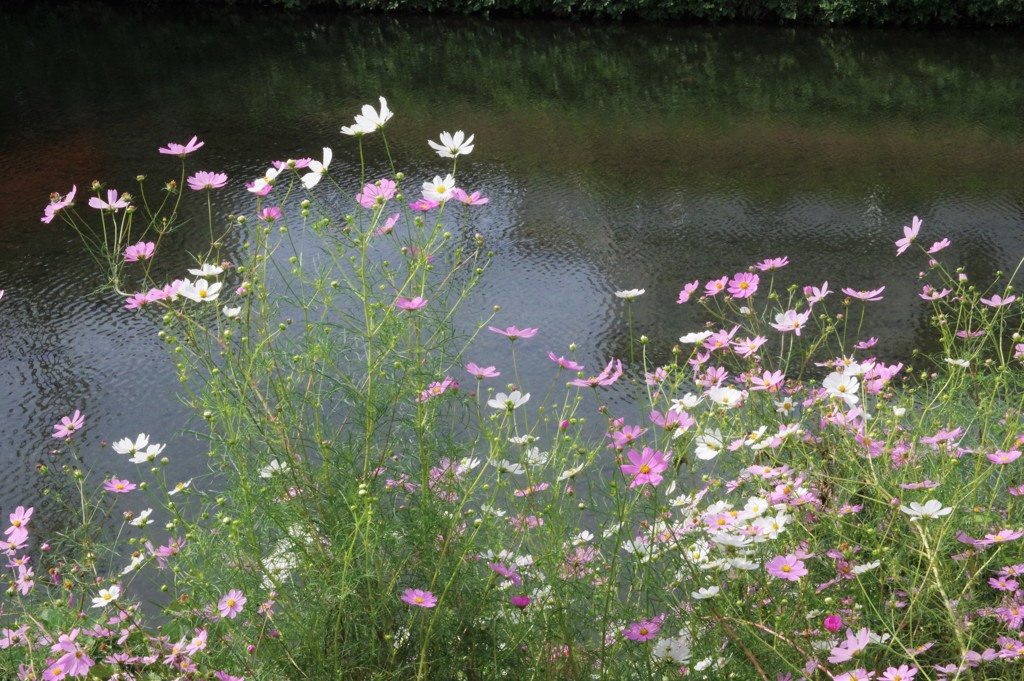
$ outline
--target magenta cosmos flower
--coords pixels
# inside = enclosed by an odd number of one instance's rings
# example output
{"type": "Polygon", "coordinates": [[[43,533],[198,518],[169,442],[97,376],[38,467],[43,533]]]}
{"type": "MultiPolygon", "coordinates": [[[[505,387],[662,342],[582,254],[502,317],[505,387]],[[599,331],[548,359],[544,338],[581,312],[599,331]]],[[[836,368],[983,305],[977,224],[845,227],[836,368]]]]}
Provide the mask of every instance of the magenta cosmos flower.
{"type": "Polygon", "coordinates": [[[159,153],[169,155],[175,155],[183,158],[187,155],[201,148],[205,143],[197,140],[197,136],[193,136],[189,142],[184,145],[172,142],[168,143],[167,147],[162,147],[158,149],[159,153]]]}
{"type": "Polygon", "coordinates": [[[803,562],[794,555],[790,554],[783,556],[777,556],[767,563],[765,565],[767,572],[774,577],[791,581],[799,581],[799,578],[808,574],[808,572],[803,562]]]}
{"type": "Polygon", "coordinates": [[[72,416],[65,416],[61,418],[61,421],[53,426],[55,432],[51,436],[55,438],[69,438],[78,430],[82,428],[84,424],[84,417],[77,408],[72,416]]]}
{"type": "Polygon", "coordinates": [[[105,482],[104,485],[104,490],[113,493],[128,493],[136,489],[137,485],[127,480],[122,480],[114,478],[105,482]]]}
{"type": "Polygon", "coordinates": [[[418,589],[407,589],[402,595],[401,600],[411,605],[424,608],[433,608],[437,603],[437,598],[431,592],[418,589]]]}
{"type": "Polygon", "coordinates": [[[660,630],[660,623],[655,620],[642,619],[638,622],[633,622],[621,632],[625,638],[633,641],[642,642],[653,639],[660,630]]]}
{"type": "Polygon", "coordinates": [[[632,448],[627,454],[630,463],[621,465],[622,474],[634,476],[629,488],[645,484],[656,486],[663,480],[662,473],[668,468],[667,460],[662,452],[653,450],[645,446],[640,454],[632,448]]]}
{"type": "Polygon", "coordinates": [[[470,194],[460,188],[455,187],[452,191],[452,197],[468,206],[475,206],[487,204],[490,200],[486,197],[482,197],[480,191],[470,194]]]}
{"type": "Polygon", "coordinates": [[[195,175],[187,177],[187,181],[191,189],[197,191],[221,188],[226,185],[228,178],[225,173],[218,173],[207,171],[198,171],[195,175]]]}
{"type": "Polygon", "coordinates": [[[680,292],[677,300],[677,304],[683,304],[689,301],[691,297],[696,291],[699,286],[699,279],[684,285],[684,288],[680,292]]]}
{"type": "Polygon", "coordinates": [[[585,367],[572,360],[565,359],[564,356],[556,356],[553,352],[549,351],[548,354],[549,359],[559,365],[560,368],[566,369],[572,371],[581,371],[585,367]]]}
{"type": "Polygon", "coordinates": [[[398,309],[410,311],[421,309],[427,305],[428,300],[416,295],[413,299],[408,299],[400,297],[396,299],[394,306],[398,309]]]}
{"type": "Polygon", "coordinates": [[[519,329],[514,326],[510,326],[503,330],[493,326],[489,326],[488,329],[493,332],[506,336],[512,341],[522,338],[526,339],[535,336],[538,331],[538,328],[531,328],[519,329]]]}
{"type": "Polygon", "coordinates": [[[234,619],[242,610],[247,600],[240,590],[232,589],[219,600],[218,605],[218,610],[221,617],[224,618],[234,619]]]}

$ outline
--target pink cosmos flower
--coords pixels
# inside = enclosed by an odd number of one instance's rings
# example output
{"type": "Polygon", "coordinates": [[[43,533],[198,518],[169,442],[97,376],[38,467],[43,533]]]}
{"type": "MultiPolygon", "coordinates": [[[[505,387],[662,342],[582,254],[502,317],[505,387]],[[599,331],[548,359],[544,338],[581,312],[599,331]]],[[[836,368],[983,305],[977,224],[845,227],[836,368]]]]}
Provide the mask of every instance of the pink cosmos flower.
{"type": "Polygon", "coordinates": [[[413,299],[408,299],[400,297],[396,299],[394,306],[399,309],[409,311],[421,309],[427,305],[428,300],[416,295],[413,299]]]}
{"type": "Polygon", "coordinates": [[[750,375],[748,381],[752,391],[765,391],[776,392],[784,384],[785,378],[783,371],[778,370],[773,372],[769,371],[765,371],[759,376],[755,374],[750,375]]]}
{"type": "Polygon", "coordinates": [[[363,207],[369,209],[373,209],[379,206],[383,206],[386,202],[394,197],[396,193],[396,182],[385,178],[373,183],[367,183],[364,187],[362,192],[356,195],[355,200],[363,207]]]}
{"type": "Polygon", "coordinates": [[[44,208],[44,215],[41,219],[41,222],[49,224],[60,210],[72,205],[78,187],[74,184],[72,189],[67,195],[62,198],[58,193],[54,192],[50,197],[50,203],[44,208]]]}
{"type": "Polygon", "coordinates": [[[760,271],[769,271],[787,266],[789,264],[788,255],[776,258],[770,258],[756,264],[754,267],[760,271]]]}
{"type": "Polygon", "coordinates": [[[176,143],[168,143],[167,147],[162,147],[158,149],[159,153],[169,155],[175,155],[183,158],[187,155],[201,148],[205,143],[197,140],[197,136],[193,136],[187,144],[183,145],[176,143]]]}
{"type": "Polygon", "coordinates": [[[928,249],[927,253],[930,255],[934,254],[948,247],[951,243],[948,238],[943,238],[942,240],[934,242],[932,246],[928,249]]]}
{"type": "Polygon", "coordinates": [[[137,485],[127,480],[121,480],[115,478],[104,482],[104,490],[113,493],[128,493],[136,489],[137,485]]]}
{"type": "Polygon", "coordinates": [[[759,282],[759,276],[751,273],[743,272],[735,275],[733,279],[728,282],[728,291],[734,298],[743,299],[751,296],[756,292],[759,282]]]}
{"type": "Polygon", "coordinates": [[[866,628],[862,628],[855,634],[848,628],[846,634],[846,640],[836,647],[831,650],[831,654],[828,661],[834,664],[845,662],[852,660],[857,653],[866,648],[870,641],[870,631],[866,628]]]}
{"type": "Polygon", "coordinates": [[[1007,451],[998,450],[985,456],[994,463],[1002,465],[1010,463],[1017,460],[1021,455],[1021,451],[1014,449],[1007,451]]]}
{"type": "Polygon", "coordinates": [[[1010,295],[1005,298],[1001,297],[998,293],[989,298],[981,298],[980,301],[984,304],[991,307],[1001,307],[1010,304],[1016,300],[1016,295],[1010,295]]]}
{"type": "Polygon", "coordinates": [[[642,642],[653,639],[660,630],[661,626],[657,619],[649,620],[645,618],[637,622],[632,622],[629,626],[622,630],[623,636],[627,639],[639,642],[642,642]]]}
{"type": "Polygon", "coordinates": [[[692,282],[684,285],[683,289],[680,292],[677,300],[677,304],[683,304],[689,301],[690,298],[699,286],[699,280],[695,280],[692,282]]]}
{"type": "Polygon", "coordinates": [[[519,329],[514,326],[510,326],[503,330],[493,326],[489,326],[488,329],[493,332],[506,336],[512,341],[522,338],[526,339],[535,336],[538,331],[538,328],[531,328],[519,329]]]}
{"type": "Polygon", "coordinates": [[[495,378],[501,376],[500,372],[497,371],[495,366],[481,367],[471,362],[466,364],[465,367],[466,371],[471,375],[480,380],[487,378],[495,378]]]}
{"type": "Polygon", "coordinates": [[[833,292],[828,289],[828,283],[826,280],[820,288],[812,286],[804,286],[803,291],[809,304],[813,305],[820,301],[833,292]]]}
{"type": "Polygon", "coordinates": [[[768,339],[760,335],[753,338],[748,337],[740,340],[732,342],[732,346],[737,355],[744,357],[749,357],[755,353],[768,339]]]}
{"type": "Polygon", "coordinates": [[[197,191],[221,188],[226,185],[228,178],[226,174],[207,171],[198,171],[195,175],[187,177],[187,181],[191,189],[197,191]]]}
{"type": "Polygon", "coordinates": [[[922,289],[921,293],[918,294],[920,298],[932,301],[942,299],[951,292],[949,288],[943,288],[941,291],[936,289],[930,285],[925,284],[922,289]]]}
{"type": "Polygon", "coordinates": [[[898,668],[890,666],[879,679],[879,681],[911,681],[917,674],[918,668],[914,666],[909,667],[904,664],[898,668]]]}
{"type": "Polygon", "coordinates": [[[709,296],[714,296],[726,289],[729,280],[728,276],[724,276],[719,279],[710,281],[705,284],[705,294],[709,296]]]}
{"type": "Polygon", "coordinates": [[[986,546],[1015,540],[1024,535],[1024,530],[1015,531],[1010,529],[1004,529],[994,533],[987,533],[984,538],[975,541],[975,546],[986,546]]]}
{"type": "Polygon", "coordinates": [[[634,450],[630,450],[627,454],[630,463],[621,465],[622,474],[635,476],[629,487],[633,488],[645,484],[656,486],[663,480],[662,473],[668,468],[667,460],[662,452],[653,450],[645,446],[641,454],[634,450]]]}
{"type": "Polygon", "coordinates": [[[576,379],[569,384],[576,387],[589,387],[608,386],[613,384],[623,373],[621,360],[611,359],[599,375],[584,379],[576,379]]]}
{"type": "Polygon", "coordinates": [[[778,578],[796,582],[799,578],[808,574],[808,572],[803,561],[799,560],[796,555],[790,554],[783,556],[777,556],[765,564],[766,571],[772,576],[778,578]]]}
{"type": "Polygon", "coordinates": [[[1004,576],[997,577],[989,578],[988,582],[991,587],[997,590],[1004,591],[1014,591],[1018,588],[1019,584],[1017,581],[1004,576]]]}
{"type": "Polygon", "coordinates": [[[90,197],[88,204],[91,207],[102,210],[111,210],[116,213],[119,209],[128,207],[128,202],[123,198],[119,194],[115,189],[107,189],[107,201],[104,201],[98,197],[90,197]]]}
{"type": "Polygon", "coordinates": [[[411,605],[424,608],[431,608],[435,607],[437,603],[437,598],[431,592],[418,589],[410,589],[405,590],[401,598],[401,600],[411,605]]]}
{"type": "Polygon", "coordinates": [[[878,343],[878,337],[871,337],[865,341],[861,341],[855,344],[853,348],[863,350],[868,349],[872,347],[878,343]]]}
{"type": "Polygon", "coordinates": [[[511,567],[507,567],[504,563],[494,563],[488,562],[487,565],[495,572],[508,580],[517,586],[521,586],[522,582],[521,576],[517,573],[518,565],[514,563],[511,564],[511,567]]]}
{"type": "Polygon", "coordinates": [[[395,213],[373,232],[373,236],[382,236],[391,233],[400,216],[400,213],[395,213]]]}
{"type": "Polygon", "coordinates": [[[233,619],[240,614],[247,600],[240,590],[232,589],[220,599],[217,606],[219,613],[222,618],[226,618],[233,619]]]}
{"type": "Polygon", "coordinates": [[[283,215],[281,208],[276,206],[271,207],[266,207],[259,211],[258,216],[259,220],[269,222],[273,222],[281,219],[283,215]]]}
{"type": "Polygon", "coordinates": [[[452,189],[452,197],[468,206],[472,206],[483,205],[489,202],[489,198],[481,197],[481,192],[473,192],[472,194],[468,194],[463,189],[455,187],[457,188],[452,189]]]}
{"type": "Polygon", "coordinates": [[[421,199],[409,205],[410,209],[423,212],[426,212],[439,206],[440,202],[425,199],[421,199]]]}
{"type": "Polygon", "coordinates": [[[585,367],[572,360],[568,360],[561,356],[556,357],[554,353],[549,351],[548,354],[549,359],[559,365],[560,368],[566,369],[572,371],[582,371],[585,367]]]}
{"type": "Polygon", "coordinates": [[[851,297],[867,301],[875,301],[882,300],[882,296],[880,295],[885,289],[885,285],[877,289],[866,291],[862,290],[858,291],[848,287],[841,289],[843,293],[851,297]]]}
{"type": "Polygon", "coordinates": [[[153,257],[155,250],[155,242],[141,242],[127,247],[123,255],[125,262],[135,262],[141,260],[146,260],[153,257]]]}
{"type": "Polygon", "coordinates": [[[8,535],[23,528],[29,522],[34,510],[33,506],[27,509],[22,506],[18,506],[13,513],[9,514],[10,527],[3,534],[8,535]]]}
{"type": "Polygon", "coordinates": [[[84,417],[77,408],[72,416],[65,416],[61,418],[61,421],[53,426],[55,432],[51,436],[55,438],[69,438],[78,430],[82,428],[84,424],[84,417]]]}
{"type": "Polygon", "coordinates": [[[454,390],[459,387],[459,383],[450,377],[446,376],[445,380],[432,382],[427,389],[423,390],[416,402],[423,403],[448,391],[449,389],[454,390]]]}
{"type": "Polygon", "coordinates": [[[513,606],[519,609],[525,609],[531,602],[531,598],[527,596],[513,596],[510,600],[513,606]]]}
{"type": "Polygon", "coordinates": [[[897,247],[897,257],[906,251],[916,238],[919,232],[922,222],[917,216],[913,216],[912,227],[903,226],[904,237],[896,241],[895,244],[897,247]]]}

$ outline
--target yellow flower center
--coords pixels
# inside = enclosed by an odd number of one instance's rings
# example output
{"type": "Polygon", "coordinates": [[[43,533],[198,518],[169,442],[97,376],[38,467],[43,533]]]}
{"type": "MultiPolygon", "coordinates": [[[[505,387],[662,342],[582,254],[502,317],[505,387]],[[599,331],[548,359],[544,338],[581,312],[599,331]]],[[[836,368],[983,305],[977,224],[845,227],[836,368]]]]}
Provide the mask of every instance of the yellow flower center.
{"type": "Polygon", "coordinates": [[[791,568],[792,569],[790,565],[784,565],[780,568],[783,572],[787,573],[791,572],[791,568]]]}
{"type": "Polygon", "coordinates": [[[646,464],[640,466],[640,473],[645,474],[647,474],[651,472],[651,467],[646,464]]]}

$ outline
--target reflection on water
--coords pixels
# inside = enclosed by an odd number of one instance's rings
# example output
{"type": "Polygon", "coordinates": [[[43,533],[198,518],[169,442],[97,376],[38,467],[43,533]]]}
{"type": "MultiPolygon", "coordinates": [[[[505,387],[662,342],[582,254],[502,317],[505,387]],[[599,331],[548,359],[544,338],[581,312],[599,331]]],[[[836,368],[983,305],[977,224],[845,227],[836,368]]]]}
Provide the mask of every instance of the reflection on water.
{"type": "MultiPolygon", "coordinates": [[[[895,237],[916,213],[936,239],[946,235],[977,281],[1016,264],[1024,231],[1024,47],[1016,33],[929,33],[746,27],[627,26],[481,19],[204,12],[188,15],[74,6],[0,14],[0,46],[7,88],[0,102],[0,162],[9,170],[0,190],[0,301],[1,454],[7,474],[0,484],[0,507],[28,501],[40,494],[33,466],[50,458],[50,424],[78,407],[87,413],[86,461],[123,475],[132,473],[97,443],[145,431],[164,442],[182,477],[204,470],[202,442],[179,431],[189,412],[175,401],[176,378],[149,317],[125,313],[115,298],[94,292],[100,281],[68,230],[38,222],[48,194],[99,179],[127,191],[140,171],[159,184],[178,175],[176,160],[156,154],[156,147],[197,134],[207,143],[190,168],[223,171],[233,179],[212,207],[220,215],[252,211],[242,182],[261,174],[270,159],[319,155],[324,144],[335,148],[334,172],[354,175],[358,158],[353,141],[337,133],[361,105],[385,94],[397,115],[387,130],[392,150],[413,184],[447,169],[424,143],[443,129],[475,132],[478,147],[459,167],[462,185],[492,197],[470,228],[482,232],[497,256],[463,321],[478,321],[495,303],[503,306],[497,324],[540,327],[541,333],[522,347],[524,389],[548,384],[547,352],[577,342],[589,370],[627,352],[624,305],[611,292],[641,286],[648,293],[633,304],[636,330],[652,337],[655,358],[665,358],[675,338],[700,322],[694,310],[673,304],[682,282],[730,274],[766,257],[789,255],[788,281],[860,288],[890,285],[872,331],[886,357],[903,357],[925,341],[926,309],[914,294],[919,261],[893,259],[895,237]]],[[[168,272],[181,271],[204,245],[202,228],[174,234],[168,272]]],[[[485,364],[506,362],[506,340],[487,334],[469,359],[485,364]]],[[[379,140],[366,138],[374,176],[386,169],[379,140]]]]}

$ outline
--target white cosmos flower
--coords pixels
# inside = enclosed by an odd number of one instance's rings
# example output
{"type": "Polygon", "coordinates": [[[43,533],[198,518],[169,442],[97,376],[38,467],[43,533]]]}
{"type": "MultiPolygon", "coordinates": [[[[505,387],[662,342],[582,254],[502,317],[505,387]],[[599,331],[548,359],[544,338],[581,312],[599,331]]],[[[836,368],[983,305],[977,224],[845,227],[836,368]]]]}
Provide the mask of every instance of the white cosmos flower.
{"type": "Polygon", "coordinates": [[[540,466],[544,464],[548,461],[549,456],[549,452],[542,452],[536,447],[532,447],[525,453],[524,458],[526,465],[531,466],[540,466]]]}
{"type": "Polygon", "coordinates": [[[130,524],[138,527],[142,527],[146,525],[152,524],[153,521],[148,518],[152,513],[154,509],[150,508],[139,513],[139,515],[130,521],[130,524]]]}
{"type": "Polygon", "coordinates": [[[140,433],[134,442],[129,438],[125,437],[115,442],[111,445],[112,449],[117,453],[123,455],[134,454],[138,451],[144,449],[148,444],[148,434],[140,433]]]}
{"type": "Polygon", "coordinates": [[[473,150],[473,143],[475,135],[471,135],[466,139],[463,130],[458,130],[453,136],[446,131],[440,134],[440,144],[429,140],[428,144],[436,151],[439,156],[447,158],[456,158],[457,156],[470,154],[473,150]]]}
{"type": "Polygon", "coordinates": [[[678,665],[686,664],[689,660],[691,655],[690,642],[689,638],[683,635],[677,638],[662,638],[657,641],[653,647],[651,653],[654,658],[665,661],[670,661],[678,665]]]}
{"type": "Polygon", "coordinates": [[[743,392],[731,387],[718,387],[707,392],[707,398],[718,407],[725,409],[731,409],[740,406],[744,396],[743,392]]]}
{"type": "Polygon", "coordinates": [[[309,172],[301,177],[302,184],[308,189],[315,187],[326,173],[333,157],[332,149],[325,147],[323,149],[323,162],[312,160],[308,163],[309,172]]]}
{"type": "Polygon", "coordinates": [[[531,398],[529,393],[523,394],[517,390],[507,395],[503,393],[497,393],[494,398],[488,401],[488,405],[494,409],[511,411],[526,403],[531,398]]]}
{"type": "Polygon", "coordinates": [[[714,430],[705,432],[695,438],[695,454],[699,460],[709,460],[713,459],[720,453],[723,448],[723,436],[719,428],[714,430]]]}
{"type": "Polygon", "coordinates": [[[841,399],[849,406],[854,406],[859,400],[858,392],[859,390],[859,381],[855,376],[833,372],[828,375],[822,383],[822,387],[825,388],[830,396],[841,399]]]}
{"type": "Polygon", "coordinates": [[[716,586],[709,587],[703,587],[691,593],[691,597],[696,600],[703,600],[712,598],[720,592],[720,587],[716,586]]]}
{"type": "Polygon", "coordinates": [[[188,269],[189,273],[198,277],[203,277],[216,276],[220,274],[224,271],[222,267],[204,262],[199,269],[188,269]]]}
{"type": "Polygon", "coordinates": [[[628,300],[634,299],[644,294],[646,289],[630,289],[628,290],[617,291],[613,294],[618,298],[628,300]]]}
{"type": "Polygon", "coordinates": [[[861,574],[869,571],[879,567],[881,562],[876,560],[872,562],[858,565],[855,565],[852,569],[853,574],[861,574]]]}
{"type": "Polygon", "coordinates": [[[176,484],[173,488],[168,491],[168,495],[171,496],[175,495],[181,492],[190,487],[192,481],[191,479],[185,482],[180,482],[176,484]]]}
{"type": "Polygon", "coordinates": [[[964,368],[968,368],[970,366],[970,362],[968,360],[951,358],[945,358],[946,363],[964,368]]]}
{"type": "Polygon", "coordinates": [[[584,543],[588,543],[593,540],[594,536],[589,531],[583,530],[572,539],[572,545],[576,546],[584,543]]]}
{"type": "Polygon", "coordinates": [[[260,477],[265,478],[270,478],[285,473],[289,470],[289,466],[287,463],[283,463],[276,458],[271,460],[270,464],[262,468],[260,472],[260,477]]]}
{"type": "Polygon", "coordinates": [[[897,417],[901,417],[905,415],[906,411],[906,407],[893,407],[893,414],[897,417]]]}
{"type": "Polygon", "coordinates": [[[355,125],[350,127],[346,126],[341,128],[340,133],[348,135],[361,135],[371,133],[382,127],[394,115],[389,109],[385,98],[382,95],[379,99],[381,107],[379,112],[374,109],[371,104],[367,104],[362,107],[361,114],[355,116],[355,125]]]}
{"type": "Polygon", "coordinates": [[[92,600],[92,607],[98,607],[102,608],[116,600],[120,595],[120,589],[117,585],[113,585],[108,589],[102,589],[99,591],[99,595],[92,600]]]}
{"type": "Polygon", "coordinates": [[[124,569],[121,574],[123,576],[128,574],[136,570],[147,560],[143,554],[140,553],[133,556],[129,564],[124,569]]]}
{"type": "Polygon", "coordinates": [[[713,331],[704,331],[700,332],[692,332],[680,337],[679,340],[681,343],[694,344],[700,343],[712,335],[713,335],[713,331]]]}
{"type": "Polygon", "coordinates": [[[496,517],[502,517],[506,516],[506,512],[502,510],[495,507],[490,506],[486,504],[481,504],[481,511],[486,515],[496,517]]]}
{"type": "Polygon", "coordinates": [[[241,306],[235,307],[223,306],[222,310],[225,316],[232,319],[237,318],[240,314],[241,310],[241,306]]]}
{"type": "Polygon", "coordinates": [[[673,399],[670,411],[677,413],[679,413],[695,407],[703,401],[703,396],[692,393],[687,393],[681,398],[673,399]]]}
{"type": "Polygon", "coordinates": [[[178,292],[180,295],[196,302],[212,301],[218,297],[222,285],[219,281],[211,285],[206,279],[199,278],[193,283],[186,280],[183,282],[178,292]]]}
{"type": "Polygon", "coordinates": [[[130,460],[131,463],[141,464],[153,461],[164,450],[166,446],[165,444],[154,443],[148,445],[144,451],[140,449],[134,454],[130,460]]]}
{"type": "Polygon", "coordinates": [[[525,468],[520,464],[509,461],[505,459],[496,462],[492,460],[491,464],[501,470],[514,475],[521,475],[525,472],[525,468]]]}
{"type": "Polygon", "coordinates": [[[925,518],[935,518],[951,514],[953,509],[949,507],[944,507],[940,501],[932,499],[926,501],[923,505],[918,502],[912,502],[908,505],[901,505],[900,510],[911,517],[911,521],[916,521],[925,518]]]}
{"type": "Polygon", "coordinates": [[[422,194],[425,199],[442,203],[446,201],[451,197],[451,193],[455,186],[455,182],[452,174],[447,174],[445,178],[437,176],[431,181],[424,182],[422,185],[422,194]]]}

